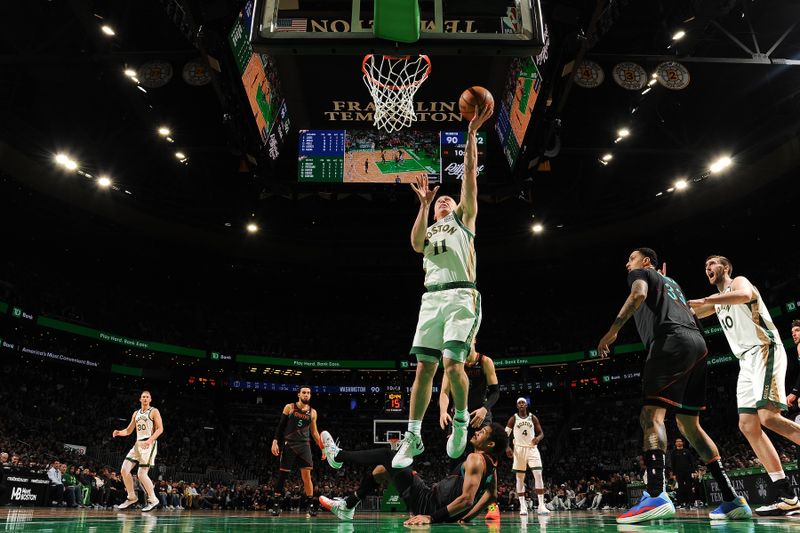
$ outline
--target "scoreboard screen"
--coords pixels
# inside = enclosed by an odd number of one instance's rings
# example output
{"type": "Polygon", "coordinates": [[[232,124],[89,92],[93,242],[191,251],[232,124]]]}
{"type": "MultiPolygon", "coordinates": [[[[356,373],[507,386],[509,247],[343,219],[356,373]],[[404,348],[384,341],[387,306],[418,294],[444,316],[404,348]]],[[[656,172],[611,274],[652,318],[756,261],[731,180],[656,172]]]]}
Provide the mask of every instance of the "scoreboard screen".
{"type": "Polygon", "coordinates": [[[385,396],[384,413],[389,414],[395,414],[404,412],[404,394],[401,392],[387,392],[385,396]]]}
{"type": "MultiPolygon", "coordinates": [[[[298,180],[302,182],[367,183],[411,183],[421,173],[425,173],[432,184],[462,180],[464,172],[464,149],[467,133],[463,131],[450,132],[408,131],[388,134],[372,130],[301,130],[299,135],[298,180]]],[[[486,136],[485,132],[478,132],[478,169],[480,177],[484,167],[486,136]]]]}
{"type": "Polygon", "coordinates": [[[509,81],[503,92],[503,99],[498,112],[495,126],[502,148],[510,167],[513,169],[518,158],[523,142],[541,86],[541,77],[533,57],[517,58],[512,62],[509,81]]]}

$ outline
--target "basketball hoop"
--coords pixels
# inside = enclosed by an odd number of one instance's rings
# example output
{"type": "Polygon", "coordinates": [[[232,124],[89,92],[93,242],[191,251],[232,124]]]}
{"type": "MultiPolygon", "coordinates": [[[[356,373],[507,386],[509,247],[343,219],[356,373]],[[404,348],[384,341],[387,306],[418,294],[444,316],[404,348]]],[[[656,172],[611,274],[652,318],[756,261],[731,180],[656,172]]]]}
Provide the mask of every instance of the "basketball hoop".
{"type": "Polygon", "coordinates": [[[390,437],[388,440],[391,450],[395,451],[399,449],[400,443],[400,439],[395,437],[390,437]]]}
{"type": "Polygon", "coordinates": [[[421,84],[427,79],[431,69],[431,63],[428,55],[410,56],[386,56],[367,54],[362,61],[363,79],[372,96],[375,108],[373,124],[378,128],[390,133],[411,125],[417,118],[415,114],[413,97],[421,84]]]}

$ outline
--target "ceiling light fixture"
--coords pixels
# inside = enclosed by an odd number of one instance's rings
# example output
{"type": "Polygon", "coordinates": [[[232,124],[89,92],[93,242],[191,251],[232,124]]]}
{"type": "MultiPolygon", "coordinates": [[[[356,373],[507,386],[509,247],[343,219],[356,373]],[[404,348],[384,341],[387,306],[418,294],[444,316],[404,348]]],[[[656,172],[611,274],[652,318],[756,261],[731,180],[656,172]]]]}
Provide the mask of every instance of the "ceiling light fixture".
{"type": "Polygon", "coordinates": [[[110,36],[115,36],[116,34],[114,30],[114,29],[107,25],[102,25],[101,30],[105,35],[110,36]]]}
{"type": "Polygon", "coordinates": [[[617,134],[620,138],[624,138],[629,136],[631,131],[627,128],[620,128],[622,129],[618,129],[617,134]]]}
{"type": "Polygon", "coordinates": [[[718,173],[727,168],[732,164],[732,160],[728,156],[724,156],[719,158],[710,165],[709,170],[713,173],[718,173]]]}
{"type": "Polygon", "coordinates": [[[124,73],[127,77],[131,78],[135,78],[137,74],[136,70],[130,68],[126,68],[124,71],[124,73]]]}
{"type": "Polygon", "coordinates": [[[607,162],[613,159],[613,154],[609,153],[607,153],[602,156],[602,161],[603,161],[607,162]]]}
{"type": "Polygon", "coordinates": [[[643,90],[641,94],[644,95],[645,95],[652,90],[652,87],[647,87],[647,88],[643,90]]]}
{"type": "Polygon", "coordinates": [[[175,157],[179,159],[180,160],[184,160],[186,159],[186,155],[182,152],[175,152],[175,157]]]}
{"type": "Polygon", "coordinates": [[[681,40],[686,34],[687,33],[683,30],[679,30],[672,36],[672,40],[675,41],[681,40]]]}
{"type": "Polygon", "coordinates": [[[258,232],[259,228],[257,224],[250,222],[252,223],[247,224],[246,228],[248,232],[249,233],[253,234],[257,232],[258,232]]]}
{"type": "Polygon", "coordinates": [[[680,179],[675,182],[675,189],[680,191],[681,190],[685,190],[688,186],[688,182],[684,179],[680,179]]]}
{"type": "Polygon", "coordinates": [[[537,224],[539,223],[532,225],[532,229],[533,233],[539,233],[543,232],[544,228],[542,224],[537,224]]]}
{"type": "Polygon", "coordinates": [[[171,131],[168,127],[164,126],[160,126],[157,130],[160,136],[166,137],[170,135],[171,131]]]}
{"type": "Polygon", "coordinates": [[[102,188],[106,188],[110,187],[112,183],[111,179],[105,176],[101,176],[97,181],[98,185],[102,188]]]}

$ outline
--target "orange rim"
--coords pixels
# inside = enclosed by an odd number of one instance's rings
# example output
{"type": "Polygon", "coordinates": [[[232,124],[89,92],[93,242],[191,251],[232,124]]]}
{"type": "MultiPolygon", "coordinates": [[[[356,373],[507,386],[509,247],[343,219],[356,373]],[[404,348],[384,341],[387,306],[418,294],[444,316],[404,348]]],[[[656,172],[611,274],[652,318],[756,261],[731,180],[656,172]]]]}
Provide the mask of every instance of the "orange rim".
{"type": "MultiPolygon", "coordinates": [[[[410,87],[414,87],[418,86],[427,79],[432,69],[432,65],[428,56],[423,54],[419,56],[425,60],[427,64],[427,68],[424,75],[418,80],[413,83],[399,86],[391,85],[386,85],[375,79],[370,75],[366,68],[366,64],[375,54],[368,54],[363,57],[361,70],[364,76],[368,79],[369,83],[383,89],[394,90],[402,90],[410,87]]],[[[408,61],[411,57],[410,55],[400,56],[393,56],[385,55],[384,58],[394,61],[408,61]]]]}

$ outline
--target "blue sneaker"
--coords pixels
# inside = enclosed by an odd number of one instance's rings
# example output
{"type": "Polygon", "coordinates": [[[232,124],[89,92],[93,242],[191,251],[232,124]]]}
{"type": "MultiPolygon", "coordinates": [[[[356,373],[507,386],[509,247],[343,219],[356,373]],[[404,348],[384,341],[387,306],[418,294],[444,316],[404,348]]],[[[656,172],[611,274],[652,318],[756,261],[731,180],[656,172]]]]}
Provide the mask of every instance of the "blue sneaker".
{"type": "Polygon", "coordinates": [[[669,518],[675,515],[675,508],[666,492],[662,492],[659,496],[655,497],[650,496],[648,492],[644,490],[642,497],[638,503],[626,512],[616,518],[617,523],[626,524],[636,523],[649,520],[658,519],[669,518]]]}
{"type": "Polygon", "coordinates": [[[713,511],[709,513],[709,518],[715,520],[727,520],[748,519],[752,519],[752,511],[744,497],[738,497],[731,501],[724,501],[713,511]]]}

